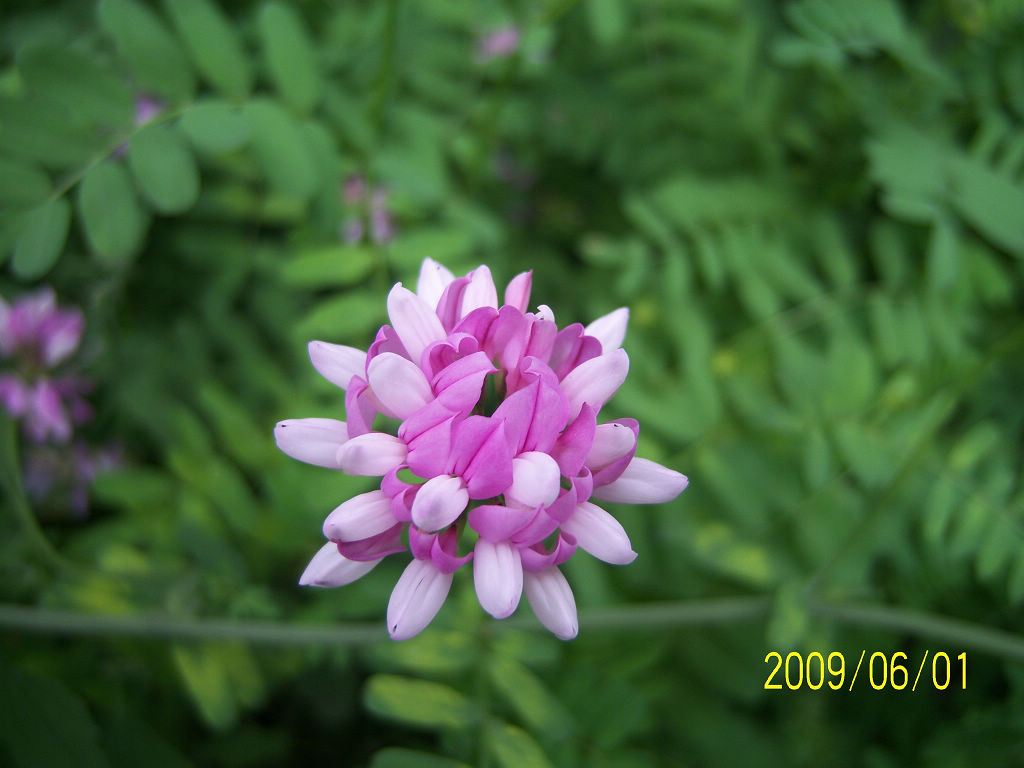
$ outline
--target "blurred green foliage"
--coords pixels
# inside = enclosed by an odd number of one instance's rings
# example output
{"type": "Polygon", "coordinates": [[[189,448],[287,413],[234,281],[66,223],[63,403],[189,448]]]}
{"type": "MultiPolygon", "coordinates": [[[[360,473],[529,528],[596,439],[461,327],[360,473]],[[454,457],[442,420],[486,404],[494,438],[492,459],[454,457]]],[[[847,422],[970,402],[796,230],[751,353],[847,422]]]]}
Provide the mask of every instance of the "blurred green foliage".
{"type": "Polygon", "coordinates": [[[790,0],[570,0],[215,3],[211,0],[12,2],[0,21],[0,281],[6,299],[45,281],[86,311],[85,371],[96,381],[90,439],[123,445],[126,464],[95,482],[90,517],[76,521],[43,507],[21,515],[17,452],[4,447],[0,579],[3,602],[96,619],[100,637],[74,640],[57,619],[40,635],[0,605],[0,762],[17,766],[90,765],[273,766],[317,759],[376,768],[480,766],[945,766],[1017,764],[1024,744],[1024,625],[1024,488],[1021,484],[1024,212],[1024,4],[1016,0],[790,0]],[[464,577],[432,629],[403,645],[343,633],[345,624],[381,618],[401,562],[387,562],[356,585],[324,592],[292,586],[318,546],[324,513],[368,483],[293,462],[276,451],[269,431],[278,418],[341,414],[344,400],[303,359],[310,337],[365,347],[384,317],[384,295],[394,280],[412,281],[425,255],[460,271],[486,261],[501,280],[533,267],[535,303],[549,303],[563,324],[629,305],[631,375],[608,411],[641,419],[640,453],[691,475],[691,489],[664,508],[616,508],[641,557],[623,570],[577,556],[566,567],[583,615],[581,638],[571,643],[485,620],[464,577]],[[967,690],[766,692],[767,651],[907,652],[912,661],[940,649],[969,651],[967,690]],[[342,228],[366,213],[345,202],[343,182],[355,174],[386,190],[395,237],[346,243],[342,228]],[[271,623],[287,631],[270,647],[248,642],[220,619],[271,623]],[[487,59],[486,35],[513,24],[520,34],[515,52],[487,59]],[[150,639],[129,638],[112,620],[161,618],[150,639]],[[841,613],[842,605],[890,606],[889,622],[841,613]],[[339,628],[337,645],[303,633],[329,621],[339,628]],[[938,631],[921,611],[970,622],[938,631]],[[629,606],[672,602],[652,619],[629,606]],[[1002,630],[1001,641],[978,640],[977,627],[1002,630]],[[146,101],[157,110],[143,125],[134,114],[146,101]]]}

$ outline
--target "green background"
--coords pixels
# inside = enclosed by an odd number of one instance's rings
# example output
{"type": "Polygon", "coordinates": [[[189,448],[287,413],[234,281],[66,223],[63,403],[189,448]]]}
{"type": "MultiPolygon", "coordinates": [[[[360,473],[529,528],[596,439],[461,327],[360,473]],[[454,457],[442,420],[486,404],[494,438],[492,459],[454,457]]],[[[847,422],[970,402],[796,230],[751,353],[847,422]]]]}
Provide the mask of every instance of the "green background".
{"type": "Polygon", "coordinates": [[[213,3],[209,0],[15,3],[0,16],[0,289],[9,301],[43,283],[86,312],[86,336],[75,366],[94,380],[95,420],[81,433],[94,444],[121,444],[125,463],[93,484],[90,515],[75,519],[59,501],[28,507],[20,483],[21,439],[4,423],[0,533],[0,763],[21,766],[165,766],[371,765],[375,768],[479,766],[1003,766],[1024,760],[1024,489],[1021,484],[1024,210],[1024,4],[1015,0],[796,0],[568,0],[213,3]],[[540,629],[528,608],[498,624],[477,606],[469,572],[459,572],[447,605],[424,635],[400,645],[385,639],[383,611],[404,559],[391,558],[358,583],[333,591],[296,587],[329,510],[371,483],[288,460],[272,443],[277,419],[343,415],[343,397],[309,367],[304,344],[312,338],[365,347],[385,317],[385,293],[397,279],[411,285],[426,255],[460,272],[486,262],[500,282],[533,268],[533,304],[548,303],[562,325],[629,306],[631,375],[605,413],[641,420],[640,454],[688,474],[691,488],[661,507],[612,506],[640,555],[628,568],[609,567],[580,552],[565,568],[582,613],[580,638],[563,644],[540,629]],[[771,652],[843,652],[847,683],[861,651],[868,651],[854,690],[767,690],[771,652]],[[384,189],[397,236],[385,243],[343,243],[338,229],[367,211],[345,205],[340,186],[355,173],[384,189]],[[871,688],[869,657],[906,652],[911,680],[926,651],[954,658],[950,687],[871,688]],[[522,33],[515,53],[487,60],[480,40],[511,24],[522,33]],[[158,98],[163,110],[145,127],[132,125],[138,97],[158,98]],[[965,690],[956,655],[967,651],[965,690]]]}

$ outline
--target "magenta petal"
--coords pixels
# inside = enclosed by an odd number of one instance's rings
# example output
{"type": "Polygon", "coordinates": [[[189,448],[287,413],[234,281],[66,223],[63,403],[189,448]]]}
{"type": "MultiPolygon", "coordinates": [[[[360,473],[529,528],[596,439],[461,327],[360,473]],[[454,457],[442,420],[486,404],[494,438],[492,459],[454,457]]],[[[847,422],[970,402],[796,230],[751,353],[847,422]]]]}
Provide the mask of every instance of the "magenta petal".
{"type": "Polygon", "coordinates": [[[560,381],[569,372],[586,361],[598,357],[601,353],[600,342],[593,338],[584,335],[582,324],[574,323],[564,329],[556,336],[548,363],[560,381]]]}
{"type": "Polygon", "coordinates": [[[407,455],[407,447],[405,441],[385,433],[372,432],[352,438],[337,449],[337,463],[347,474],[361,476],[383,476],[404,463],[407,455]]]}
{"type": "Polygon", "coordinates": [[[562,640],[572,640],[578,633],[578,622],[576,606],[570,586],[557,567],[551,567],[537,573],[524,573],[524,590],[531,607],[542,624],[562,640]]]}
{"type": "Polygon", "coordinates": [[[365,380],[357,376],[352,378],[346,392],[345,403],[349,436],[354,437],[370,432],[375,417],[378,411],[379,404],[365,380]]]}
{"type": "Polygon", "coordinates": [[[10,374],[0,375],[0,403],[11,416],[20,416],[27,410],[30,400],[31,391],[17,376],[10,374]]]}
{"type": "Polygon", "coordinates": [[[550,455],[539,452],[524,452],[512,460],[513,481],[505,492],[506,500],[513,501],[528,507],[534,508],[550,504],[558,497],[560,490],[560,471],[558,465],[550,455]]]}
{"type": "Polygon", "coordinates": [[[45,441],[49,434],[56,442],[66,442],[71,436],[71,425],[57,389],[51,381],[44,379],[38,381],[35,388],[31,393],[27,411],[27,421],[26,426],[30,437],[37,442],[45,441]]]}
{"type": "Polygon", "coordinates": [[[450,589],[453,577],[451,573],[443,573],[436,568],[430,560],[415,559],[407,566],[392,592],[387,611],[387,625],[390,636],[395,640],[405,640],[419,634],[434,618],[442,606],[450,589]]]}
{"type": "Polygon", "coordinates": [[[638,503],[651,504],[664,503],[673,499],[681,493],[688,485],[688,477],[654,462],[640,457],[634,457],[619,478],[610,484],[595,487],[593,495],[597,498],[607,501],[634,504],[638,503]]]}
{"type": "Polygon", "coordinates": [[[620,348],[609,353],[586,361],[568,373],[562,381],[562,388],[568,398],[570,419],[578,414],[584,403],[588,403],[598,411],[619,388],[627,376],[629,365],[628,355],[620,348]]]}
{"type": "Polygon", "coordinates": [[[321,341],[311,341],[308,346],[309,357],[315,369],[328,381],[343,389],[347,389],[353,376],[360,376],[364,375],[367,356],[366,352],[348,346],[333,344],[321,341]]]}
{"type": "Polygon", "coordinates": [[[469,499],[464,483],[460,478],[442,475],[430,479],[419,488],[412,504],[411,515],[413,523],[422,531],[437,531],[447,527],[456,521],[465,509],[469,499]]]}
{"type": "Polygon", "coordinates": [[[396,522],[391,512],[391,499],[379,489],[358,495],[346,501],[329,514],[325,521],[323,531],[326,537],[335,541],[356,541],[376,536],[392,528],[396,522]]]}
{"type": "Polygon", "coordinates": [[[464,317],[475,310],[484,307],[489,307],[497,310],[498,306],[497,291],[489,268],[485,265],[481,265],[468,274],[470,281],[463,294],[460,316],[464,317]]]}
{"type": "Polygon", "coordinates": [[[622,346],[626,333],[629,317],[629,310],[624,306],[596,319],[586,327],[584,332],[588,335],[595,338],[601,343],[602,353],[606,353],[622,346]]]}
{"type": "Polygon", "coordinates": [[[481,505],[470,510],[468,517],[468,523],[482,538],[492,542],[497,542],[512,539],[516,533],[530,524],[535,515],[535,511],[528,509],[519,509],[498,505],[481,505]]]}
{"type": "Polygon", "coordinates": [[[417,295],[426,302],[429,307],[436,309],[446,286],[454,280],[454,276],[451,271],[439,263],[430,258],[425,258],[422,263],[417,284],[417,295]]]}
{"type": "Polygon", "coordinates": [[[79,345],[84,328],[84,318],[79,310],[55,311],[44,321],[40,329],[40,342],[43,362],[48,367],[53,367],[68,357],[79,345]]]}
{"type": "Polygon", "coordinates": [[[584,404],[575,420],[566,428],[558,438],[551,454],[558,464],[562,474],[567,477],[573,477],[579,473],[592,446],[596,429],[596,413],[590,405],[584,404]]]}
{"type": "Polygon", "coordinates": [[[505,436],[504,421],[482,416],[471,416],[458,425],[452,447],[454,463],[452,473],[461,475],[466,482],[470,499],[484,499],[501,494],[512,483],[512,453],[505,436]]]}
{"type": "Polygon", "coordinates": [[[473,570],[475,589],[481,606],[496,619],[505,619],[517,609],[521,597],[523,586],[523,572],[518,548],[506,542],[493,543],[481,538],[475,545],[473,570]]]}
{"type": "Polygon", "coordinates": [[[418,365],[424,349],[433,342],[444,338],[446,334],[436,312],[426,301],[397,283],[390,292],[387,301],[388,314],[393,326],[409,355],[412,362],[418,365]]]}
{"type": "Polygon", "coordinates": [[[606,511],[589,502],[583,502],[577,506],[570,518],[561,524],[561,529],[574,537],[580,547],[595,557],[611,564],[624,565],[632,562],[638,556],[632,549],[628,536],[619,522],[606,511]]]}
{"type": "Polygon", "coordinates": [[[513,306],[521,312],[526,312],[528,307],[532,284],[532,277],[533,271],[530,270],[516,275],[508,284],[504,296],[504,304],[513,306]]]}
{"type": "Polygon", "coordinates": [[[274,434],[278,448],[292,458],[311,464],[335,469],[339,468],[337,457],[338,450],[348,439],[348,431],[345,422],[323,418],[309,418],[280,421],[275,427],[274,434]]]}
{"type": "Polygon", "coordinates": [[[500,308],[497,316],[487,329],[482,348],[490,358],[497,359],[500,365],[509,370],[516,369],[525,352],[529,337],[530,321],[516,308],[507,305],[500,308]]]}
{"type": "Polygon", "coordinates": [[[536,510],[531,520],[524,526],[509,536],[510,541],[520,547],[529,547],[541,542],[557,530],[559,523],[548,512],[546,508],[541,508],[536,510]]]}
{"type": "Polygon", "coordinates": [[[430,385],[419,366],[403,357],[393,353],[383,353],[369,362],[368,369],[369,384],[382,407],[386,415],[401,419],[406,419],[434,399],[430,385]]]}
{"type": "Polygon", "coordinates": [[[570,559],[577,549],[577,544],[574,536],[560,531],[555,545],[550,552],[546,551],[542,542],[536,543],[532,546],[520,549],[521,559],[524,571],[536,573],[561,564],[570,559]]]}
{"type": "Polygon", "coordinates": [[[404,551],[408,548],[403,544],[401,539],[402,523],[397,523],[391,528],[379,534],[365,539],[353,541],[340,541],[332,542],[338,552],[343,556],[354,561],[376,561],[390,554],[404,551]]]}
{"type": "Polygon", "coordinates": [[[389,325],[384,325],[379,329],[374,341],[368,349],[367,356],[367,363],[382,353],[389,352],[408,358],[409,354],[394,328],[389,325]]]}
{"type": "Polygon", "coordinates": [[[471,552],[461,558],[457,556],[458,533],[456,527],[452,526],[436,535],[430,547],[430,557],[435,567],[443,573],[452,573],[473,559],[475,553],[471,552]]]}
{"type": "Polygon", "coordinates": [[[467,334],[481,341],[485,339],[499,314],[493,307],[481,307],[475,309],[459,320],[452,330],[452,334],[467,334]]]}
{"type": "Polygon", "coordinates": [[[328,541],[317,553],[310,562],[300,578],[298,584],[304,586],[327,587],[338,587],[354,582],[370,571],[380,562],[380,558],[366,561],[355,561],[341,555],[334,543],[328,541]]]}
{"type": "Polygon", "coordinates": [[[457,360],[439,373],[432,383],[438,399],[447,407],[457,411],[470,412],[479,401],[486,376],[497,371],[484,352],[477,352],[457,360]]]}
{"type": "Polygon", "coordinates": [[[461,277],[455,279],[447,285],[437,305],[436,312],[445,330],[451,331],[462,318],[461,308],[463,295],[470,282],[470,277],[461,277]]]}

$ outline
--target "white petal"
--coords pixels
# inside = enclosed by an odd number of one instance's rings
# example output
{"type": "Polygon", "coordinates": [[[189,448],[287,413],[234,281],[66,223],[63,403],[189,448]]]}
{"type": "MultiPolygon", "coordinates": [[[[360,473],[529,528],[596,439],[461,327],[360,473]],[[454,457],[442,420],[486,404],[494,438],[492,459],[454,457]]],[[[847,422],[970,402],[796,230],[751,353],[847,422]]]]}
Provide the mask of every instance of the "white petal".
{"type": "Polygon", "coordinates": [[[338,469],[337,454],[338,450],[348,439],[348,432],[345,422],[324,418],[307,418],[281,421],[275,426],[274,434],[277,447],[291,457],[314,465],[338,469]]]}
{"type": "Polygon", "coordinates": [[[612,422],[597,426],[592,446],[585,460],[585,465],[592,469],[604,467],[621,458],[635,448],[637,440],[633,430],[622,424],[612,422]]]}
{"type": "Polygon", "coordinates": [[[383,476],[405,461],[408,449],[404,440],[386,433],[370,432],[351,439],[337,450],[337,463],[348,475],[383,476]]]}
{"type": "Polygon", "coordinates": [[[561,382],[562,388],[569,400],[569,420],[576,418],[585,402],[597,411],[611,398],[625,380],[629,367],[628,355],[620,348],[586,361],[569,372],[561,382]]]}
{"type": "Polygon", "coordinates": [[[390,292],[387,301],[387,309],[391,323],[414,363],[418,364],[424,349],[433,342],[445,338],[446,334],[436,311],[423,299],[397,283],[390,292]]]}
{"type": "Polygon", "coordinates": [[[469,500],[468,492],[463,481],[457,477],[442,475],[428,480],[417,492],[412,504],[411,511],[412,521],[420,530],[430,532],[437,531],[451,525],[465,509],[469,500]]]}
{"type": "Polygon", "coordinates": [[[507,542],[492,543],[480,538],[474,548],[473,570],[475,587],[479,602],[484,609],[495,618],[503,619],[513,614],[519,603],[523,588],[523,573],[519,551],[516,547],[507,542]]]}
{"type": "Polygon", "coordinates": [[[578,622],[576,606],[570,586],[557,567],[553,566],[538,573],[524,573],[524,589],[531,607],[540,622],[562,640],[572,640],[578,633],[578,622]]]}
{"type": "Polygon", "coordinates": [[[365,373],[366,359],[366,352],[352,347],[319,341],[311,341],[308,346],[309,355],[314,368],[326,379],[342,389],[347,389],[353,376],[361,376],[365,373]]]}
{"type": "Polygon", "coordinates": [[[588,325],[584,330],[585,334],[596,338],[602,343],[602,352],[607,353],[622,346],[626,333],[629,317],[629,309],[624,306],[608,314],[598,318],[588,325]]]}
{"type": "Polygon", "coordinates": [[[589,502],[583,502],[577,506],[567,521],[561,525],[561,529],[575,537],[580,547],[595,557],[610,564],[623,565],[630,563],[637,557],[637,553],[632,550],[628,536],[619,522],[605,510],[589,502]]]}
{"type": "Polygon", "coordinates": [[[415,636],[427,626],[443,605],[452,584],[453,574],[440,572],[429,560],[414,559],[405,569],[391,594],[387,611],[387,623],[390,636],[395,640],[404,640],[415,636]]]}
{"type": "Polygon", "coordinates": [[[497,292],[490,270],[486,265],[481,265],[470,273],[470,282],[465,288],[460,309],[460,317],[464,317],[474,310],[485,306],[497,309],[498,305],[497,292]]]}
{"type": "Polygon", "coordinates": [[[555,319],[553,311],[548,305],[543,304],[539,305],[538,310],[535,314],[536,319],[547,320],[555,323],[555,319]]]}
{"type": "Polygon", "coordinates": [[[652,461],[635,456],[620,477],[610,484],[596,487],[593,493],[594,498],[613,502],[655,504],[670,501],[680,494],[688,485],[688,477],[652,461]]]}
{"type": "Polygon", "coordinates": [[[317,553],[310,562],[300,578],[298,583],[303,586],[328,587],[338,587],[354,582],[374,568],[382,560],[362,561],[350,560],[340,554],[334,542],[327,542],[317,553]]]}
{"type": "Polygon", "coordinates": [[[550,455],[540,452],[532,451],[521,454],[512,461],[513,483],[505,493],[507,497],[530,507],[534,507],[551,504],[558,496],[560,488],[560,470],[556,461],[550,455]]]}
{"type": "Polygon", "coordinates": [[[395,353],[386,352],[377,356],[370,362],[368,374],[370,387],[380,403],[385,415],[404,420],[435,398],[425,375],[418,365],[395,353]]]}
{"type": "Polygon", "coordinates": [[[382,533],[393,527],[397,523],[391,511],[391,499],[380,490],[377,490],[358,495],[346,501],[330,513],[324,523],[323,532],[327,538],[338,541],[359,541],[382,533]]]}
{"type": "Polygon", "coordinates": [[[417,284],[417,295],[427,303],[432,309],[436,308],[445,289],[454,279],[453,273],[444,266],[430,258],[425,258],[422,263],[417,284]]]}

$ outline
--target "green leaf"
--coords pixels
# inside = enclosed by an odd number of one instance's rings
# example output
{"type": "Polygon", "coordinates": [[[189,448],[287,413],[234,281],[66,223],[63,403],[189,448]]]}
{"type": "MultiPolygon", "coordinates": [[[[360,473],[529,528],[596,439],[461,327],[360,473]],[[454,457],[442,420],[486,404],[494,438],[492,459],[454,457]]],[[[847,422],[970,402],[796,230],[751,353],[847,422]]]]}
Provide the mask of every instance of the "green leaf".
{"type": "Polygon", "coordinates": [[[251,134],[248,123],[239,110],[224,100],[210,98],[198,100],[181,114],[181,128],[197,148],[211,154],[221,154],[233,151],[245,145],[250,140],[251,134]]]}
{"type": "Polygon", "coordinates": [[[176,103],[190,99],[195,89],[195,75],[178,42],[166,28],[161,18],[144,5],[133,0],[101,0],[98,7],[98,15],[101,26],[113,37],[120,53],[128,62],[137,83],[146,90],[176,103]]]}
{"type": "Polygon", "coordinates": [[[76,768],[104,768],[109,764],[99,746],[97,730],[87,708],[81,699],[56,679],[30,676],[12,668],[0,670],[0,747],[0,754],[13,758],[15,768],[57,768],[68,765],[71,757],[76,768]]]}
{"type": "Polygon", "coordinates": [[[491,753],[498,763],[505,768],[551,768],[551,764],[540,746],[529,733],[513,725],[494,723],[487,730],[487,744],[491,753]]]}
{"type": "Polygon", "coordinates": [[[46,273],[55,263],[63,248],[67,236],[70,219],[70,206],[64,197],[46,202],[26,214],[22,230],[15,243],[12,267],[15,274],[24,279],[35,279],[46,273]]]}
{"type": "Polygon", "coordinates": [[[214,729],[224,729],[234,723],[238,715],[238,707],[225,666],[212,646],[193,647],[178,645],[173,648],[173,657],[175,664],[185,683],[186,687],[204,720],[214,729]]]}
{"type": "Polygon", "coordinates": [[[259,25],[269,74],[282,98],[300,113],[307,114],[321,99],[321,82],[313,53],[315,49],[301,18],[291,7],[279,2],[268,2],[259,13],[259,25]]]}
{"type": "Polygon", "coordinates": [[[320,338],[331,341],[356,343],[365,335],[371,333],[385,321],[384,312],[384,303],[377,297],[364,292],[353,292],[324,301],[313,308],[302,320],[296,328],[296,334],[305,338],[320,338]]]}
{"type": "Polygon", "coordinates": [[[95,59],[62,47],[22,48],[17,57],[17,64],[29,92],[51,100],[68,108],[74,120],[90,125],[126,127],[131,124],[134,114],[134,105],[131,92],[124,82],[99,67],[95,59]]]}
{"type": "Polygon", "coordinates": [[[232,23],[216,5],[208,0],[164,0],[164,6],[184,40],[194,63],[201,74],[212,86],[229,98],[241,100],[248,96],[252,85],[252,74],[244,50],[232,23]]]}
{"type": "Polygon", "coordinates": [[[158,212],[165,214],[178,214],[190,209],[198,197],[200,184],[199,173],[195,159],[179,131],[174,127],[162,124],[156,124],[143,127],[130,141],[129,160],[132,171],[142,193],[158,212]]]}
{"type": "Polygon", "coordinates": [[[571,720],[559,701],[549,692],[539,678],[523,665],[511,659],[495,657],[488,668],[489,675],[495,688],[501,696],[514,710],[520,719],[534,731],[556,738],[566,738],[571,727],[571,720]]]}
{"type": "Polygon", "coordinates": [[[311,152],[294,120],[276,103],[267,99],[257,99],[245,105],[243,112],[251,130],[253,147],[257,158],[263,168],[272,190],[281,195],[304,201],[309,199],[317,189],[318,173],[311,152]]]}
{"type": "Polygon", "coordinates": [[[137,199],[128,174],[120,163],[113,161],[105,161],[91,169],[82,180],[78,189],[77,203],[87,241],[92,251],[104,265],[112,266],[123,262],[135,253],[141,244],[147,228],[147,218],[137,199]]]}
{"type": "Polygon", "coordinates": [[[392,747],[380,750],[374,754],[370,764],[370,768],[470,768],[467,764],[429,753],[410,749],[392,747]]]}
{"type": "Polygon", "coordinates": [[[52,187],[49,177],[44,172],[29,161],[16,161],[0,155],[0,206],[25,207],[38,205],[44,201],[51,192],[52,187]]]}
{"type": "Polygon", "coordinates": [[[286,284],[309,288],[320,288],[334,286],[347,286],[360,282],[371,272],[376,264],[375,251],[367,247],[340,244],[326,246],[302,251],[282,264],[281,277],[286,284]]]}
{"type": "Polygon", "coordinates": [[[368,709],[376,715],[413,726],[430,729],[458,729],[468,727],[476,721],[478,714],[473,702],[451,687],[439,683],[392,675],[377,674],[371,677],[367,683],[364,695],[364,701],[368,709]]]}
{"type": "Polygon", "coordinates": [[[46,167],[60,169],[84,165],[98,147],[97,143],[91,133],[80,124],[72,120],[71,112],[59,105],[37,100],[19,99],[0,96],[0,144],[6,154],[29,157],[39,161],[46,167]]]}
{"type": "Polygon", "coordinates": [[[616,42],[621,38],[626,28],[627,16],[623,3],[619,0],[587,0],[585,4],[586,16],[590,33],[594,40],[600,44],[606,46],[616,42]]]}

